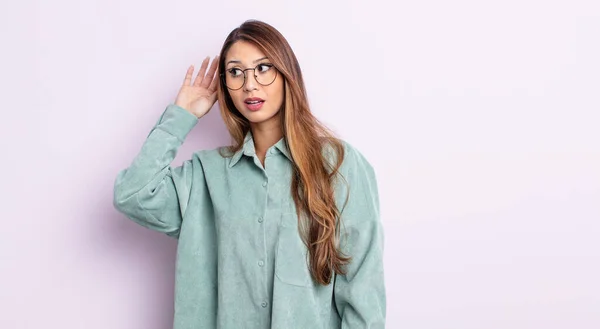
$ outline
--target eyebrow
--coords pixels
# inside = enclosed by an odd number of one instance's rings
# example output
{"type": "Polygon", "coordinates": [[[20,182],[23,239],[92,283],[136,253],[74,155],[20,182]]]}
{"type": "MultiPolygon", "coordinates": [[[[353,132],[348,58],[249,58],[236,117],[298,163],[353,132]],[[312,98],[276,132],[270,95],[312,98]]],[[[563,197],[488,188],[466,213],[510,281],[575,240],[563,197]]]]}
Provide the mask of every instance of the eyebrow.
{"type": "MultiPolygon", "coordinates": [[[[241,65],[241,61],[237,60],[231,60],[227,62],[226,65],[228,65],[232,63],[240,63],[241,65]]],[[[260,58],[252,62],[255,63],[256,63],[262,60],[267,59],[269,58],[265,56],[265,57],[260,58]]]]}

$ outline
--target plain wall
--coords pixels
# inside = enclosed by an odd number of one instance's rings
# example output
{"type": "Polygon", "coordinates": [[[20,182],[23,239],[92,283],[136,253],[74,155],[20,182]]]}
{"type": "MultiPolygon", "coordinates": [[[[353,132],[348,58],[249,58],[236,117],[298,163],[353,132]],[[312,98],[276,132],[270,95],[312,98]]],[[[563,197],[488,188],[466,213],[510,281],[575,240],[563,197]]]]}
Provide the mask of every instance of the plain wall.
{"type": "MultiPolygon", "coordinates": [[[[65,1],[5,1],[0,4],[2,131],[2,219],[0,243],[0,328],[127,328],[162,329],[171,327],[176,240],[136,225],[112,208],[112,189],[117,172],[130,164],[159,115],[174,100],[188,65],[217,54],[227,34],[249,17],[264,20],[279,29],[293,46],[303,70],[313,113],[365,154],[377,172],[384,227],[388,328],[435,329],[585,329],[600,328],[600,64],[600,4],[596,1],[381,1],[115,1],[65,1]]],[[[178,166],[196,150],[228,144],[229,138],[216,107],[191,132],[172,165],[178,166]]]]}

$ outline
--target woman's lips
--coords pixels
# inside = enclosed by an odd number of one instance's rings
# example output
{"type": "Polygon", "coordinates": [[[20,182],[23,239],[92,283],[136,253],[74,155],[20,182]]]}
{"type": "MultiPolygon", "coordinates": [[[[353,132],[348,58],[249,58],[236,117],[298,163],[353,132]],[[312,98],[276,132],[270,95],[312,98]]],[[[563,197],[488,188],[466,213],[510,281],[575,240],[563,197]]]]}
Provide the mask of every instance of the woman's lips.
{"type": "Polygon", "coordinates": [[[260,101],[256,102],[249,102],[251,103],[245,102],[246,107],[251,111],[259,111],[262,106],[264,102],[265,101],[260,101]]]}

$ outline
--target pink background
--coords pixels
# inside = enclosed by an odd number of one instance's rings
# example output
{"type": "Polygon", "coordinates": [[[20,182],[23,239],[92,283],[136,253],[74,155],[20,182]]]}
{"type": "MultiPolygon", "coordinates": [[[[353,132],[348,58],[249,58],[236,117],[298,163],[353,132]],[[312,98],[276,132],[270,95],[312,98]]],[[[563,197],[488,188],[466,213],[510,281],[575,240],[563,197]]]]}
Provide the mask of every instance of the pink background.
{"type": "MultiPolygon", "coordinates": [[[[600,128],[600,64],[600,5],[593,1],[421,1],[417,2],[359,1],[330,2],[236,1],[212,2],[184,1],[64,1],[7,2],[0,4],[2,131],[2,227],[0,241],[0,328],[128,328],[160,329],[171,327],[176,240],[135,225],[112,207],[112,187],[117,172],[129,165],[164,108],[173,101],[188,64],[199,65],[203,57],[216,55],[228,32],[249,17],[272,23],[288,38],[301,63],[314,112],[344,138],[359,148],[375,167],[378,176],[385,235],[385,259],[389,328],[436,329],[600,328],[600,128]]],[[[189,136],[173,164],[178,165],[194,151],[230,142],[217,110],[213,109],[189,136]]]]}

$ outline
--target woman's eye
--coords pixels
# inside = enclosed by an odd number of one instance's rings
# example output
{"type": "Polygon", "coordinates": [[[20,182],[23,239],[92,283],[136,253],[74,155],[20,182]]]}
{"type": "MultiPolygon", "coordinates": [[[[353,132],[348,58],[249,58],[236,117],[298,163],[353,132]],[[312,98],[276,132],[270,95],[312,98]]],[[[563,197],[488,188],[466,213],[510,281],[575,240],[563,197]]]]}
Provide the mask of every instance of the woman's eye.
{"type": "Polygon", "coordinates": [[[272,66],[271,64],[259,64],[258,66],[259,68],[259,72],[265,72],[269,70],[272,66]]]}
{"type": "Polygon", "coordinates": [[[235,76],[239,76],[241,74],[241,70],[237,68],[233,68],[229,70],[228,70],[231,75],[235,77],[235,76]]]}

